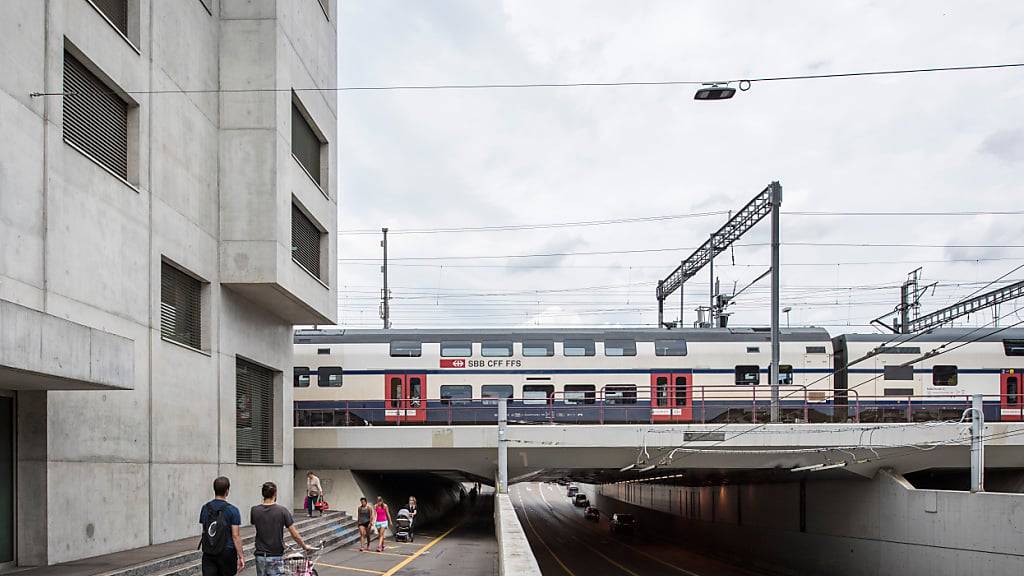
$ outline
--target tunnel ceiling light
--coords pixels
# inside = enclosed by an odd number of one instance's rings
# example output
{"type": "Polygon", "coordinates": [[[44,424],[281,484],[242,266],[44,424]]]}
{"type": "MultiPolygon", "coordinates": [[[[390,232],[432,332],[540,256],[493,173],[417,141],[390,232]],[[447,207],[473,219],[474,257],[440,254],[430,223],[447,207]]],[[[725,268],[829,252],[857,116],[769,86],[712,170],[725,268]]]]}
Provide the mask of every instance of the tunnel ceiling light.
{"type": "Polygon", "coordinates": [[[651,465],[641,468],[637,471],[642,473],[647,472],[653,470],[657,467],[657,464],[651,464],[651,465]]]}
{"type": "Polygon", "coordinates": [[[621,468],[619,471],[622,472],[626,472],[636,467],[637,465],[635,464],[631,464],[621,468]]]}

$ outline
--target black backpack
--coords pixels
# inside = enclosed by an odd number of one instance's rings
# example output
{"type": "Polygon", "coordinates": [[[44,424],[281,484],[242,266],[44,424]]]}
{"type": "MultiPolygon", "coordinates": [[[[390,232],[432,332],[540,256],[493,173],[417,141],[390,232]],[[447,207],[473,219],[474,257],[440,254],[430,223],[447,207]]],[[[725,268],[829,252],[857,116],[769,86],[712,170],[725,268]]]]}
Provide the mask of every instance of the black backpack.
{"type": "Polygon", "coordinates": [[[205,554],[217,555],[222,553],[225,549],[229,538],[230,530],[226,515],[226,506],[223,506],[215,512],[209,504],[204,506],[205,514],[205,521],[202,526],[203,530],[199,546],[205,554]]]}

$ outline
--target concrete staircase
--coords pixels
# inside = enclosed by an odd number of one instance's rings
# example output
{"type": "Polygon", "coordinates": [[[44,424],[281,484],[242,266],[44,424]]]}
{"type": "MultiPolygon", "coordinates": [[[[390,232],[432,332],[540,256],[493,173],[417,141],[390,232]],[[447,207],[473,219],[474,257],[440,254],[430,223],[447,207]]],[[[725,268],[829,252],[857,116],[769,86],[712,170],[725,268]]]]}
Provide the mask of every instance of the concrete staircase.
{"type": "MultiPolygon", "coordinates": [[[[306,543],[310,545],[318,545],[323,542],[326,550],[340,547],[358,540],[358,530],[355,520],[344,512],[336,511],[326,512],[322,516],[307,518],[304,511],[297,511],[295,526],[306,543]]],[[[198,576],[201,572],[201,550],[193,549],[139,564],[105,572],[98,576],[198,576]]],[[[241,534],[246,564],[246,573],[254,570],[254,547],[255,531],[252,526],[242,527],[241,534]]],[[[292,540],[287,534],[285,538],[286,546],[292,540]]],[[[193,540],[198,547],[199,535],[193,540]]]]}

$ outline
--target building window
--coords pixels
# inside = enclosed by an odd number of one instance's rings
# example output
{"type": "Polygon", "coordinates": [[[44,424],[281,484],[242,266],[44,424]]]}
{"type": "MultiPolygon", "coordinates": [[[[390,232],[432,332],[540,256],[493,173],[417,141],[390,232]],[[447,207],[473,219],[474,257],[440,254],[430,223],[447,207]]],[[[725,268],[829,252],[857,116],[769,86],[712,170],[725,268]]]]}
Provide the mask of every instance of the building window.
{"type": "Polygon", "coordinates": [[[390,357],[420,357],[422,354],[422,344],[418,341],[409,341],[398,340],[390,342],[390,357]]]}
{"type": "Polygon", "coordinates": [[[565,385],[563,396],[565,404],[594,404],[596,394],[594,385],[565,385]]]}
{"type": "Polygon", "coordinates": [[[472,385],[442,385],[440,388],[440,395],[442,404],[464,405],[469,403],[472,398],[472,385]]]}
{"type": "Polygon", "coordinates": [[[322,366],[318,368],[318,387],[335,387],[340,388],[342,385],[342,368],[338,366],[322,366]]]}
{"type": "Polygon", "coordinates": [[[567,357],[595,356],[595,344],[593,340],[587,339],[566,339],[563,344],[563,355],[567,357]]]}
{"type": "Polygon", "coordinates": [[[318,279],[322,279],[321,252],[321,245],[324,234],[297,204],[292,203],[292,257],[299,264],[318,279]]]}
{"type": "Polygon", "coordinates": [[[512,385],[483,385],[481,391],[481,395],[484,400],[483,404],[490,405],[497,405],[497,399],[503,398],[510,399],[513,397],[514,390],[512,385]]]}
{"type": "Polygon", "coordinates": [[[735,385],[755,385],[759,384],[760,372],[759,366],[755,365],[739,365],[735,367],[735,385]]]}
{"type": "Polygon", "coordinates": [[[606,404],[618,405],[627,404],[636,404],[637,400],[637,390],[635,385],[609,385],[604,387],[604,396],[606,404]]]}
{"type": "Polygon", "coordinates": [[[957,366],[951,365],[935,365],[932,370],[932,383],[934,386],[953,387],[958,386],[957,382],[958,370],[957,366]]]}
{"type": "Polygon", "coordinates": [[[481,346],[481,356],[488,357],[512,357],[513,345],[511,341],[484,341],[481,346]]]}
{"type": "Polygon", "coordinates": [[[543,405],[548,404],[553,400],[554,392],[554,385],[524,385],[523,390],[523,404],[528,405],[543,405]]]}
{"type": "Polygon", "coordinates": [[[63,138],[70,144],[123,180],[128,181],[128,151],[129,105],[73,55],[65,50],[64,59],[63,138]]]}
{"type": "Polygon", "coordinates": [[[203,348],[202,329],[202,282],[170,264],[162,261],[161,270],[161,336],[165,339],[199,350],[203,348]]]}
{"type": "Polygon", "coordinates": [[[686,356],[687,352],[686,342],[683,340],[655,340],[655,352],[656,356],[686,356]]]}
{"type": "Polygon", "coordinates": [[[273,374],[271,370],[236,357],[236,454],[238,463],[274,464],[274,416],[275,408],[273,374]]]}
{"type": "Polygon", "coordinates": [[[293,386],[297,388],[305,388],[310,386],[310,371],[309,367],[300,367],[294,367],[293,380],[293,386]]]}
{"type": "Polygon", "coordinates": [[[472,342],[464,341],[442,341],[440,345],[441,353],[441,357],[472,357],[472,342]]]}
{"type": "Polygon", "coordinates": [[[295,158],[319,187],[323,188],[321,168],[321,151],[324,144],[297,103],[293,101],[292,112],[292,153],[295,158]]]}
{"type": "Polygon", "coordinates": [[[551,340],[525,340],[522,345],[522,355],[525,357],[550,357],[554,355],[554,342],[551,340]]]}
{"type": "Polygon", "coordinates": [[[611,340],[606,340],[604,344],[605,356],[636,356],[636,344],[634,340],[628,339],[609,339],[611,340]]]}

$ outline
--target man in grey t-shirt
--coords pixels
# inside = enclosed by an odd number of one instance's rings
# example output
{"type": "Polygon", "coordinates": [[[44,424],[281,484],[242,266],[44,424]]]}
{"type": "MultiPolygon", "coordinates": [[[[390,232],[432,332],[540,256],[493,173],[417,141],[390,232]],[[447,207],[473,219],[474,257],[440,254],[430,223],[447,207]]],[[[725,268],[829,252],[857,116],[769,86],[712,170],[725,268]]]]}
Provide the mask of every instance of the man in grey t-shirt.
{"type": "Polygon", "coordinates": [[[307,551],[311,551],[315,549],[307,546],[294,526],[294,521],[291,512],[283,506],[276,504],[277,488],[273,482],[265,482],[262,487],[263,504],[252,507],[249,519],[256,528],[255,547],[255,557],[258,576],[281,576],[283,572],[283,560],[284,548],[283,533],[286,528],[297,544],[307,551]]]}

